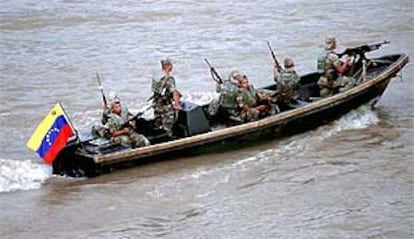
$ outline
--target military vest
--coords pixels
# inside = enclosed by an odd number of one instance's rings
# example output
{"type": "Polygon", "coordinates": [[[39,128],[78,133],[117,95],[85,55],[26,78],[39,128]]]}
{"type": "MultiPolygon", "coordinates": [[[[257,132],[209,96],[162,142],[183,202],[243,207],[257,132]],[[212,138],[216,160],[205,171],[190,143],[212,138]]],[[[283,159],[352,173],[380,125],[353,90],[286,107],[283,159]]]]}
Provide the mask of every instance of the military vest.
{"type": "Polygon", "coordinates": [[[338,76],[334,65],[331,59],[331,54],[336,54],[332,51],[327,51],[325,54],[325,55],[319,57],[318,60],[318,73],[325,77],[329,80],[335,80],[337,77],[338,76]]]}
{"type": "Polygon", "coordinates": [[[172,92],[169,92],[169,88],[168,81],[173,81],[175,85],[175,81],[173,77],[168,75],[164,75],[160,80],[153,79],[152,82],[152,91],[154,95],[154,101],[160,104],[170,104],[172,99],[172,92]]]}
{"type": "Polygon", "coordinates": [[[239,90],[241,97],[242,95],[243,104],[245,104],[249,106],[249,107],[253,107],[257,105],[257,102],[256,93],[252,87],[249,87],[249,89],[241,88],[239,90]]]}
{"type": "Polygon", "coordinates": [[[293,71],[294,72],[290,72],[282,71],[278,79],[277,88],[277,89],[282,95],[283,96],[287,96],[292,97],[294,94],[294,92],[298,87],[299,76],[293,71]]]}
{"type": "Polygon", "coordinates": [[[121,115],[120,115],[123,120],[126,121],[128,120],[129,114],[128,108],[126,106],[122,106],[121,104],[121,115]]]}
{"type": "Polygon", "coordinates": [[[127,121],[123,119],[122,116],[116,115],[118,114],[110,113],[108,116],[109,120],[108,121],[109,125],[108,126],[116,130],[121,130],[122,125],[127,121]]]}
{"type": "Polygon", "coordinates": [[[222,85],[220,92],[219,103],[221,107],[230,108],[236,108],[237,106],[236,99],[238,91],[238,86],[233,83],[230,81],[226,80],[222,85]]]}
{"type": "Polygon", "coordinates": [[[326,65],[327,55],[328,54],[323,54],[319,55],[317,62],[317,72],[322,75],[323,73],[324,75],[326,65]]]}

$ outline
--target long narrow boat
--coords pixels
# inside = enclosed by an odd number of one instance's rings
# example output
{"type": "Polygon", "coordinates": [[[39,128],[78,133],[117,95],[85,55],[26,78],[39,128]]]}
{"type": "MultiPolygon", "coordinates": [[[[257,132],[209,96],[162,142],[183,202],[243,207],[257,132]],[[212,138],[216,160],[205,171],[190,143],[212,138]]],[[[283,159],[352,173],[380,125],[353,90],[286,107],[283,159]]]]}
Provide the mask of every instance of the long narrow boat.
{"type": "MultiPolygon", "coordinates": [[[[367,60],[369,64],[365,68],[361,62],[355,65],[353,75],[357,78],[359,83],[353,88],[343,93],[339,93],[327,98],[320,98],[318,85],[319,73],[308,74],[301,77],[299,91],[301,100],[290,108],[279,113],[250,123],[241,123],[229,120],[214,120],[209,118],[206,112],[207,105],[199,105],[189,102],[183,102],[174,129],[177,139],[169,139],[162,130],[153,130],[152,121],[141,118],[137,121],[138,129],[151,141],[152,145],[133,149],[120,145],[112,145],[108,139],[99,138],[97,139],[87,135],[76,141],[70,142],[61,152],[53,164],[53,173],[58,174],[64,174],[72,176],[95,176],[110,171],[114,168],[137,163],[157,161],[176,155],[212,149],[238,140],[238,142],[266,138],[263,136],[270,135],[274,137],[301,132],[327,123],[356,108],[361,105],[376,102],[382,94],[391,80],[409,62],[409,57],[405,54],[395,54],[367,60]]],[[[266,89],[275,89],[275,85],[269,85],[266,89]]]]}

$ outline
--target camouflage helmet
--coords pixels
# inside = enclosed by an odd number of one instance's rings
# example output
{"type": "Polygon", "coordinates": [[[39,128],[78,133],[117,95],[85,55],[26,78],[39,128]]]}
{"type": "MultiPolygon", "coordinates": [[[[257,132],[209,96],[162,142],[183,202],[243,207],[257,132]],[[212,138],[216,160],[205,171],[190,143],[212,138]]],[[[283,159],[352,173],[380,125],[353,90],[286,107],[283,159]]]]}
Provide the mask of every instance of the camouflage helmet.
{"type": "Polygon", "coordinates": [[[172,67],[172,62],[169,58],[165,58],[167,59],[164,59],[160,61],[162,66],[167,65],[171,65],[172,67]]]}
{"type": "Polygon", "coordinates": [[[235,70],[233,70],[229,75],[228,80],[232,82],[237,83],[241,80],[242,76],[239,71],[235,70]]]}
{"type": "Polygon", "coordinates": [[[112,91],[113,92],[110,92],[108,96],[109,100],[109,104],[114,103],[120,103],[120,101],[121,101],[119,96],[118,96],[116,92],[112,91]]]}
{"type": "Polygon", "coordinates": [[[286,57],[284,60],[284,67],[286,68],[290,68],[294,67],[294,62],[292,58],[290,57],[286,57]]]}
{"type": "Polygon", "coordinates": [[[112,110],[115,105],[120,105],[120,102],[118,101],[110,101],[109,104],[109,108],[112,110]]]}

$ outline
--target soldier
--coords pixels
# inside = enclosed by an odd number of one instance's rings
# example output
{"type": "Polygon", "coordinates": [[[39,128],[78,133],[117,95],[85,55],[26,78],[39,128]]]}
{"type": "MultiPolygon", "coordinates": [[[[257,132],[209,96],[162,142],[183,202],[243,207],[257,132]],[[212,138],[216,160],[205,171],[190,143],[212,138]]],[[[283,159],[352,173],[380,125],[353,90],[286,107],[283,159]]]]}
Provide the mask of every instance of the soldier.
{"type": "Polygon", "coordinates": [[[259,119],[262,114],[267,114],[270,108],[266,105],[258,105],[258,93],[251,84],[249,86],[249,82],[245,74],[240,81],[240,86],[238,94],[236,100],[238,104],[240,111],[239,118],[244,122],[249,122],[254,121],[259,119]]]}
{"type": "Polygon", "coordinates": [[[172,129],[176,119],[176,115],[180,109],[180,99],[181,95],[176,87],[175,80],[171,73],[173,67],[172,62],[168,59],[161,61],[162,70],[164,74],[157,82],[154,78],[152,82],[153,100],[155,123],[155,127],[162,127],[167,133],[171,138],[173,135],[172,129]]]}
{"type": "Polygon", "coordinates": [[[108,121],[107,126],[108,124],[109,132],[111,137],[111,141],[115,144],[122,144],[127,145],[132,148],[147,146],[151,144],[146,137],[142,135],[135,132],[132,128],[128,127],[129,122],[123,119],[121,115],[121,107],[120,103],[116,102],[112,102],[110,106],[111,108],[111,112],[108,116],[108,121]]]}
{"type": "Polygon", "coordinates": [[[345,63],[341,62],[336,52],[335,53],[336,45],[336,38],[329,36],[325,41],[325,53],[318,58],[318,63],[317,65],[318,71],[321,75],[318,84],[320,88],[320,97],[326,97],[330,96],[334,94],[336,90],[343,92],[347,90],[352,88],[355,84],[355,79],[342,75],[346,70],[347,66],[351,64],[350,58],[347,58],[345,63]]]}
{"type": "Polygon", "coordinates": [[[104,104],[103,109],[101,120],[102,125],[104,125],[106,124],[108,120],[108,116],[111,112],[110,105],[113,103],[117,103],[121,104],[121,113],[121,117],[126,121],[127,121],[129,116],[132,116],[127,107],[121,103],[121,101],[118,95],[114,92],[110,92],[109,97],[109,106],[105,106],[104,104]]]}
{"type": "Polygon", "coordinates": [[[229,116],[237,117],[238,114],[237,107],[236,97],[238,92],[239,81],[242,77],[238,71],[232,71],[229,76],[227,80],[224,80],[223,84],[216,84],[216,92],[220,94],[219,99],[212,102],[209,106],[208,111],[210,116],[215,116],[218,112],[220,110],[229,116]]]}
{"type": "Polygon", "coordinates": [[[280,73],[276,64],[274,66],[274,78],[276,83],[276,87],[278,94],[278,103],[285,106],[297,100],[299,96],[297,91],[299,88],[299,84],[300,76],[296,72],[294,68],[294,63],[292,58],[286,57],[284,60],[284,69],[280,73]]]}

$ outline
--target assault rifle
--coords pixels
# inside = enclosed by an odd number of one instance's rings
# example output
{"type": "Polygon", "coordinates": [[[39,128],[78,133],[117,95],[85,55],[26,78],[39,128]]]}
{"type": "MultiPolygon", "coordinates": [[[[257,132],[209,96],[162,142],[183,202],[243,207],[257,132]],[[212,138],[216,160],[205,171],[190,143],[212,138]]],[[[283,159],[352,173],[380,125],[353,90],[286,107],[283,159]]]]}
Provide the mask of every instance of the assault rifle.
{"type": "Polygon", "coordinates": [[[210,69],[213,80],[215,81],[219,84],[223,84],[224,81],[223,80],[219,74],[217,72],[214,67],[210,64],[206,58],[204,58],[205,61],[208,65],[210,69]]]}
{"type": "Polygon", "coordinates": [[[145,112],[152,108],[152,105],[150,105],[143,110],[144,111],[139,112],[125,122],[121,127],[122,128],[128,127],[130,123],[131,122],[142,116],[145,112]]]}
{"type": "Polygon", "coordinates": [[[279,61],[278,61],[276,56],[268,40],[267,43],[267,44],[271,53],[273,59],[277,67],[279,73],[280,72],[283,70],[283,69],[281,65],[279,63],[279,61]]]}
{"type": "Polygon", "coordinates": [[[108,106],[106,98],[103,90],[103,86],[102,86],[98,72],[96,72],[96,76],[98,84],[98,89],[100,90],[102,97],[103,102],[106,107],[108,106]]]}
{"type": "Polygon", "coordinates": [[[345,49],[345,51],[337,55],[341,58],[343,55],[356,56],[354,55],[359,55],[363,58],[361,59],[365,59],[365,53],[379,49],[382,45],[389,44],[390,42],[391,41],[384,40],[383,42],[372,44],[367,44],[359,46],[353,48],[349,48],[345,49]]]}

